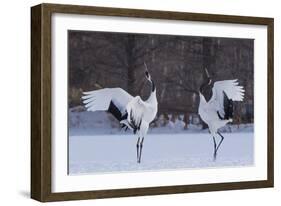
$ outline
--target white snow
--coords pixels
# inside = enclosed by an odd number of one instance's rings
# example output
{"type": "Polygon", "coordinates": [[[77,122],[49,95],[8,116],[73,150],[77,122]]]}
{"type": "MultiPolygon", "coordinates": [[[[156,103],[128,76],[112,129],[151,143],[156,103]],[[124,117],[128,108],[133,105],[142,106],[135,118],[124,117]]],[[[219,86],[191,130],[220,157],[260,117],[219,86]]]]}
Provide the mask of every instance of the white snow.
{"type": "Polygon", "coordinates": [[[82,136],[69,136],[69,174],[84,174],[106,172],[146,171],[147,170],[169,170],[193,168],[224,167],[248,166],[254,164],[253,155],[253,133],[249,132],[243,133],[239,133],[224,133],[225,139],[220,148],[216,161],[213,161],[213,141],[211,136],[207,133],[168,134],[148,134],[144,141],[142,160],[141,164],[136,163],[136,136],[132,135],[104,135],[82,136]]]}
{"type": "Polygon", "coordinates": [[[137,171],[154,170],[170,170],[192,168],[225,167],[234,167],[254,164],[253,155],[254,137],[253,124],[245,124],[235,125],[229,124],[220,129],[225,138],[218,153],[217,160],[213,162],[213,140],[207,129],[203,130],[201,124],[192,124],[188,125],[188,129],[184,129],[183,115],[181,115],[174,121],[169,121],[164,124],[164,119],[159,120],[156,127],[152,124],[145,138],[141,165],[136,162],[136,146],[137,136],[133,135],[131,131],[127,131],[121,130],[120,124],[111,114],[104,112],[86,112],[83,107],[77,107],[69,110],[69,174],[84,174],[93,173],[137,171]]]}

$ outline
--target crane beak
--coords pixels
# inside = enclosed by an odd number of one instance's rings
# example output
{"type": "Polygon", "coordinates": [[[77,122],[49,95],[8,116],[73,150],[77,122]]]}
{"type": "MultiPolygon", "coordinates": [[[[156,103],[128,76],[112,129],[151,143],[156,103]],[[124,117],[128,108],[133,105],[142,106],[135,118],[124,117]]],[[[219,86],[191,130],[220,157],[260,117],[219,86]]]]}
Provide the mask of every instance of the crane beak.
{"type": "Polygon", "coordinates": [[[210,78],[209,72],[208,71],[206,67],[205,70],[205,71],[208,78],[210,78]]]}
{"type": "Polygon", "coordinates": [[[146,63],[144,62],[145,69],[148,74],[148,69],[146,63]]]}

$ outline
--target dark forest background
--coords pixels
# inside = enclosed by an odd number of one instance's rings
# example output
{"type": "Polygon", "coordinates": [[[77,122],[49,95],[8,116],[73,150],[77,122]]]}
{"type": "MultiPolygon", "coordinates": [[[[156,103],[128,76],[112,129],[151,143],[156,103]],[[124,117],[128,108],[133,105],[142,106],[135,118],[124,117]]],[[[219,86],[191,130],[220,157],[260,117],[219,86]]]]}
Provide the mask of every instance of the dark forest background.
{"type": "Polygon", "coordinates": [[[243,123],[252,123],[254,118],[253,110],[254,98],[253,94],[254,48],[254,40],[250,39],[221,38],[207,37],[183,36],[144,34],[121,33],[77,31],[68,31],[68,70],[69,80],[68,90],[69,109],[81,105],[81,96],[83,91],[95,90],[106,87],[120,87],[127,91],[133,96],[138,95],[144,99],[148,98],[150,86],[147,82],[144,75],[145,68],[143,63],[145,62],[155,82],[157,88],[158,110],[158,117],[162,115],[168,120],[175,120],[179,115],[183,116],[186,126],[190,123],[196,123],[200,121],[197,113],[199,100],[198,93],[199,88],[203,81],[203,69],[207,68],[214,81],[219,80],[238,79],[240,84],[244,86],[246,92],[244,101],[235,104],[235,112],[234,123],[238,124],[243,123]]]}

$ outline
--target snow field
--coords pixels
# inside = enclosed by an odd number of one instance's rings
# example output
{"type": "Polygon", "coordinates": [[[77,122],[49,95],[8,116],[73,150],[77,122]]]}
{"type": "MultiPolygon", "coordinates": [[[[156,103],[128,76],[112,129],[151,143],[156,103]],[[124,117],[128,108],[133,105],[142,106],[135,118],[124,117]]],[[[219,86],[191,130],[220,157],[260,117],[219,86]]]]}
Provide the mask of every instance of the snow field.
{"type": "Polygon", "coordinates": [[[250,132],[238,133],[223,133],[225,139],[221,146],[217,156],[217,160],[213,162],[213,140],[209,133],[190,133],[168,134],[149,134],[145,137],[141,164],[136,163],[136,143],[137,137],[134,135],[109,135],[73,136],[69,136],[69,172],[71,175],[76,174],[80,174],[112,172],[121,172],[155,170],[169,170],[193,168],[224,167],[248,166],[254,164],[253,155],[253,147],[254,135],[250,132]]]}

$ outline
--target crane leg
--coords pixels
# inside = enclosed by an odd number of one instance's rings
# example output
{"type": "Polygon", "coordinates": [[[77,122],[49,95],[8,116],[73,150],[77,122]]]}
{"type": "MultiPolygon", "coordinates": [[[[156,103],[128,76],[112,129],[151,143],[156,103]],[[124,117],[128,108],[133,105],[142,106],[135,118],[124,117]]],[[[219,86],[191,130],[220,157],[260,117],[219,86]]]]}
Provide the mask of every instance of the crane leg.
{"type": "Polygon", "coordinates": [[[137,155],[137,161],[139,164],[139,145],[140,137],[138,137],[137,144],[136,143],[137,155]]]}
{"type": "Polygon", "coordinates": [[[140,150],[138,163],[142,162],[141,161],[141,158],[143,145],[144,137],[142,137],[142,139],[140,143],[140,150]]]}
{"type": "Polygon", "coordinates": [[[220,135],[221,139],[216,149],[216,154],[218,150],[221,145],[222,141],[223,143],[224,137],[219,133],[221,132],[216,132],[220,135]]]}
{"type": "Polygon", "coordinates": [[[214,135],[213,137],[214,149],[213,160],[215,161],[216,160],[217,150],[217,146],[216,141],[214,135]]]}

